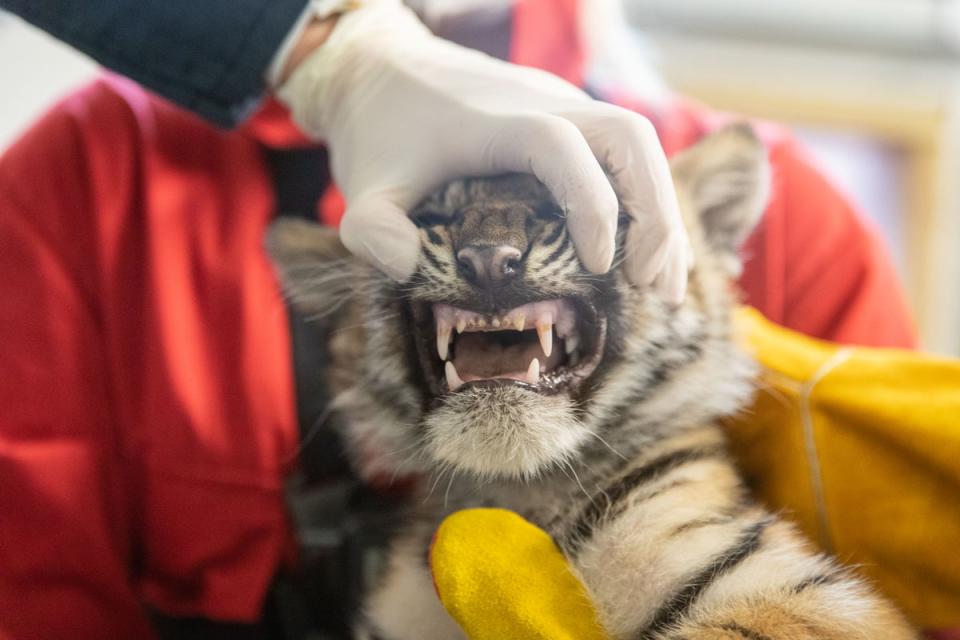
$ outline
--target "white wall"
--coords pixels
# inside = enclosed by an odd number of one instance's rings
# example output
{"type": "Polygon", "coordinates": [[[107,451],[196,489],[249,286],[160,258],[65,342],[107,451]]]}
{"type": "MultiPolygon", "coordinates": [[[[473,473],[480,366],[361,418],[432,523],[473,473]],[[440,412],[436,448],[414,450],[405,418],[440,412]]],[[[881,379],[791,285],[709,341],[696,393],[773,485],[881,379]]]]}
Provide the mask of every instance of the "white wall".
{"type": "Polygon", "coordinates": [[[71,89],[89,80],[97,71],[93,62],[66,46],[13,16],[0,12],[0,80],[0,150],[6,148],[24,128],[51,104],[71,89]]]}

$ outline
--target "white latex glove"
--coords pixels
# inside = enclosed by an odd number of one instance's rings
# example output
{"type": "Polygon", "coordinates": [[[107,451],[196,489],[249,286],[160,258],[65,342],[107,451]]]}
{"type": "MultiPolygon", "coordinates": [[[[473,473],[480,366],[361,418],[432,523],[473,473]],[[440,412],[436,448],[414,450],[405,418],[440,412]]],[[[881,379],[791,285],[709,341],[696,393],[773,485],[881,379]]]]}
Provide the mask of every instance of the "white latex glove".
{"type": "Polygon", "coordinates": [[[377,0],[342,15],[328,40],[295,69],[277,94],[290,107],[294,120],[307,134],[328,143],[333,177],[345,196],[347,208],[340,227],[343,245],[399,281],[413,273],[419,254],[418,233],[406,214],[424,197],[450,179],[514,172],[532,172],[550,191],[566,215],[568,228],[583,265],[594,274],[609,270],[614,254],[619,199],[632,219],[625,268],[635,284],[655,284],[670,301],[682,301],[691,257],[667,161],[651,123],[640,115],[592,99],[573,85],[545,72],[508,64],[433,36],[411,11],[395,0],[377,0]]]}

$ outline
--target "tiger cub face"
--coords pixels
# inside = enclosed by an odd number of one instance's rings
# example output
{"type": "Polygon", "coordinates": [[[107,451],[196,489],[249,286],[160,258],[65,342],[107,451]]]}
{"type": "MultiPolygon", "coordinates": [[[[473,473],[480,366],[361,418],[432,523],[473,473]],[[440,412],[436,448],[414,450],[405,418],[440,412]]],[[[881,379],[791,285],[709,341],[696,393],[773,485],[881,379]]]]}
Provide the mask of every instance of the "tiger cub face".
{"type": "Polygon", "coordinates": [[[735,410],[749,393],[750,367],[732,345],[729,335],[730,281],[740,267],[735,251],[763,210],[768,179],[765,150],[748,127],[735,124],[714,134],[673,160],[672,168],[695,257],[686,301],[678,306],[668,304],[651,288],[630,284],[620,266],[629,247],[624,244],[630,219],[621,215],[617,253],[610,273],[590,275],[579,262],[560,209],[537,179],[524,175],[459,180],[446,186],[418,206],[411,216],[420,231],[423,253],[412,279],[398,285],[351,258],[328,231],[307,223],[281,222],[271,231],[270,246],[294,303],[316,317],[330,339],[329,380],[336,394],[335,407],[344,416],[354,456],[368,473],[447,468],[487,478],[528,478],[565,464],[599,442],[636,442],[681,420],[704,420],[735,410]]]}

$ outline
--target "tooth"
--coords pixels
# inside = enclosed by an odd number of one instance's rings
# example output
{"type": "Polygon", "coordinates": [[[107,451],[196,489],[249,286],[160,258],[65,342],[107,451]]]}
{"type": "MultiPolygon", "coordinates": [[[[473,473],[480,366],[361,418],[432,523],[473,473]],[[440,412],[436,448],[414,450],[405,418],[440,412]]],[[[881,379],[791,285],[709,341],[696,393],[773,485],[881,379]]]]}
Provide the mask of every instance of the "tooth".
{"type": "Polygon", "coordinates": [[[579,338],[576,333],[572,333],[566,337],[564,341],[566,353],[569,355],[574,353],[579,345],[579,338]]]}
{"type": "Polygon", "coordinates": [[[467,325],[466,319],[461,316],[457,318],[456,325],[456,330],[458,334],[463,333],[463,332],[467,325]]]}
{"type": "Polygon", "coordinates": [[[518,331],[523,331],[525,324],[525,314],[520,314],[513,319],[513,324],[514,328],[518,331]]]}
{"type": "Polygon", "coordinates": [[[540,370],[540,364],[538,358],[533,358],[528,368],[526,375],[526,381],[532,384],[536,384],[539,382],[540,370]]]}
{"type": "Polygon", "coordinates": [[[496,317],[492,318],[491,323],[494,328],[500,328],[501,324],[501,320],[499,317],[496,317]]]}
{"type": "Polygon", "coordinates": [[[440,322],[437,331],[437,349],[440,359],[444,361],[447,359],[448,353],[448,349],[451,333],[451,327],[444,322],[440,322]]]}
{"type": "Polygon", "coordinates": [[[458,374],[452,361],[446,361],[445,366],[445,370],[446,380],[450,391],[456,391],[463,383],[458,374]]]}
{"type": "Polygon", "coordinates": [[[559,335],[568,335],[574,332],[576,316],[574,311],[567,303],[558,309],[558,314],[555,322],[557,329],[559,335]]]}
{"type": "Polygon", "coordinates": [[[481,317],[477,319],[476,318],[475,326],[479,328],[481,328],[485,327],[486,323],[486,322],[485,318],[481,317]]]}
{"type": "Polygon", "coordinates": [[[552,324],[541,319],[537,320],[536,327],[540,343],[544,353],[548,357],[550,357],[552,350],[553,337],[552,336],[552,324]]]}

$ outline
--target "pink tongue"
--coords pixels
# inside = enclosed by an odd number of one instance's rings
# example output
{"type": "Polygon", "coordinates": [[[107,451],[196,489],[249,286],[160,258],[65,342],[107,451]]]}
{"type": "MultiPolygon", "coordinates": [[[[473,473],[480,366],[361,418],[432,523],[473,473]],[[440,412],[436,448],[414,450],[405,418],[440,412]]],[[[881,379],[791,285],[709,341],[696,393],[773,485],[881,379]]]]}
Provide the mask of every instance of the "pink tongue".
{"type": "Polygon", "coordinates": [[[541,371],[549,371],[561,360],[562,346],[555,344],[550,358],[546,357],[539,343],[529,342],[504,346],[491,339],[483,333],[465,333],[458,336],[453,363],[463,381],[494,378],[524,379],[530,363],[534,358],[538,358],[541,364],[541,371]]]}

